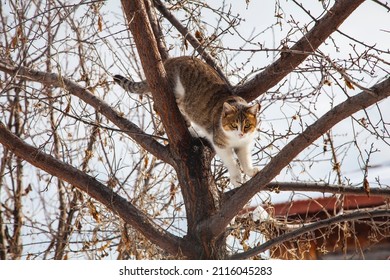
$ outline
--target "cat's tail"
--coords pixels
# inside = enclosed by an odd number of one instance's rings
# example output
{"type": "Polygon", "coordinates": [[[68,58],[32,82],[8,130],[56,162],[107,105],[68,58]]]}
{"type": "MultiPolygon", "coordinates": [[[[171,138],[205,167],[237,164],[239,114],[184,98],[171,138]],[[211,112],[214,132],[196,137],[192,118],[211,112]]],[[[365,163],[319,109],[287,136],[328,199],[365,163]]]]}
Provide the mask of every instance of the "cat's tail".
{"type": "Polygon", "coordinates": [[[120,75],[115,75],[113,78],[116,83],[126,90],[127,90],[133,93],[140,94],[146,94],[150,92],[149,88],[146,82],[147,81],[135,82],[124,77],[120,75]]]}

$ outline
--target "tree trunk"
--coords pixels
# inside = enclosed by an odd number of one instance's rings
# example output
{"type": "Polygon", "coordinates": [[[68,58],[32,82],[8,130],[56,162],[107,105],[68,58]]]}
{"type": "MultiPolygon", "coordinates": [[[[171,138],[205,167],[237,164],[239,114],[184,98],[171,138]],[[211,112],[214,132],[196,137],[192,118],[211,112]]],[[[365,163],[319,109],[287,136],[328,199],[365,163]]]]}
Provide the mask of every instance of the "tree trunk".
{"type": "Polygon", "coordinates": [[[200,259],[223,259],[226,255],[226,250],[225,237],[223,236],[217,239],[203,231],[199,225],[218,210],[220,205],[220,194],[217,189],[211,170],[211,163],[214,153],[210,147],[206,146],[200,141],[195,139],[187,151],[187,155],[180,160],[176,170],[181,188],[186,208],[187,220],[187,237],[193,244],[197,244],[199,252],[201,252],[200,259]]]}
{"type": "Polygon", "coordinates": [[[170,142],[170,151],[174,158],[174,165],[181,188],[187,215],[187,239],[197,246],[201,253],[199,258],[206,259],[216,259],[225,257],[225,236],[216,239],[202,231],[199,225],[213,215],[219,207],[220,196],[217,191],[215,182],[211,172],[211,161],[214,154],[210,148],[199,140],[193,139],[189,133],[182,116],[177,106],[169,84],[165,78],[166,74],[145,6],[142,0],[136,1],[122,1],[130,29],[134,37],[147,81],[152,93],[156,109],[163,123],[170,142]]]}

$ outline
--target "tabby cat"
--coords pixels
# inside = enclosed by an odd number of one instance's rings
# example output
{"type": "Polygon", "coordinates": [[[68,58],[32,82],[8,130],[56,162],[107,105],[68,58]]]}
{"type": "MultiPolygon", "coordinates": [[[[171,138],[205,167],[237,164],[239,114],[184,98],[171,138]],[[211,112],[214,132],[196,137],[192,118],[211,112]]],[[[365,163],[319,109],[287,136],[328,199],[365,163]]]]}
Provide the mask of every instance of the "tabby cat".
{"type": "MultiPolygon", "coordinates": [[[[240,168],[234,157],[235,152],[243,170],[246,175],[250,176],[254,176],[260,169],[253,167],[251,157],[251,148],[257,125],[257,120],[256,116],[260,108],[260,104],[249,105],[245,100],[238,96],[232,94],[228,87],[212,67],[196,58],[190,57],[177,57],[168,59],[164,63],[167,74],[168,80],[174,92],[178,106],[188,125],[191,125],[194,130],[199,136],[207,138],[212,144],[217,154],[227,168],[233,185],[238,186],[241,184],[241,173],[240,168]]],[[[119,75],[114,75],[115,82],[130,92],[141,94],[145,94],[149,92],[148,86],[146,81],[138,82],[131,81],[119,75]]]]}

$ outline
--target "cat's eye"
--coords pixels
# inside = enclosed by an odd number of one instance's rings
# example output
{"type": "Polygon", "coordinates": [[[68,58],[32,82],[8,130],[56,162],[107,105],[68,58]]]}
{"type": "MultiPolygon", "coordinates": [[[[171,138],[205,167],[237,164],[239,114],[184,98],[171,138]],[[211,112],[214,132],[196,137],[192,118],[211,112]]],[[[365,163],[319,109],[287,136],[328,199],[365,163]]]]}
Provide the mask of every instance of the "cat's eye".
{"type": "Polygon", "coordinates": [[[231,123],[231,127],[235,129],[238,127],[236,123],[231,123]]]}
{"type": "Polygon", "coordinates": [[[251,124],[250,123],[246,123],[244,127],[246,129],[250,128],[251,126],[251,124]]]}

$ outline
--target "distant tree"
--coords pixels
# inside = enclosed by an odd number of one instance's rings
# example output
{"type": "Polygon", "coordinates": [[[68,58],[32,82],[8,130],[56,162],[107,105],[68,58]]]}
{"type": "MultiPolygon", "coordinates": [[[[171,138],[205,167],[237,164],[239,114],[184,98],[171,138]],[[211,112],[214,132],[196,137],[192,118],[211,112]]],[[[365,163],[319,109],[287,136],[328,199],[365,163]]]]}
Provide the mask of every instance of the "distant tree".
{"type": "MultiPolygon", "coordinates": [[[[0,8],[0,111],[1,162],[0,167],[0,259],[128,258],[145,259],[179,258],[200,259],[259,258],[260,253],[316,229],[345,223],[360,220],[371,224],[383,238],[388,237],[388,208],[349,212],[343,209],[342,196],[349,193],[390,197],[389,184],[370,176],[372,158],[379,152],[389,152],[389,118],[385,108],[389,106],[390,86],[389,72],[390,50],[342,32],[339,27],[365,0],[319,1],[310,8],[295,1],[275,1],[273,21],[263,30],[249,35],[241,29],[245,21],[233,8],[244,5],[251,9],[251,1],[228,4],[224,2],[139,0],[122,1],[123,18],[102,1],[50,1],[0,1],[0,8]],[[173,55],[196,55],[215,68],[234,93],[250,101],[257,100],[262,103],[261,122],[253,156],[261,171],[239,188],[231,188],[225,169],[204,139],[195,139],[189,134],[166,79],[163,61],[173,55]],[[250,200],[261,205],[258,195],[274,191],[333,193],[340,201],[336,218],[303,226],[303,221],[294,221],[298,226],[279,234],[270,231],[267,222],[274,228],[288,224],[286,220],[268,219],[261,224],[253,222],[254,217],[243,214],[250,200]],[[111,76],[119,72],[129,76],[147,79],[153,98],[129,95],[113,84],[111,76]],[[361,171],[360,183],[353,181],[344,175],[343,167],[350,153],[357,154],[355,167],[361,171]],[[339,122],[349,127],[345,138],[334,135],[333,130],[339,122]],[[269,32],[277,33],[281,41],[264,42],[261,37],[269,32]],[[374,217],[385,217],[387,222],[379,225],[372,222],[374,217]],[[289,178],[286,182],[274,179],[282,172],[289,178]],[[342,51],[339,56],[331,54],[349,47],[348,56],[342,51]],[[313,170],[317,167],[324,170],[320,178],[313,170]],[[291,6],[297,15],[284,11],[291,6]]],[[[390,7],[378,1],[366,1],[365,5],[389,12],[390,7]]],[[[389,31],[383,26],[383,34],[387,37],[389,31]]],[[[265,203],[272,205],[270,195],[265,203]]]]}

